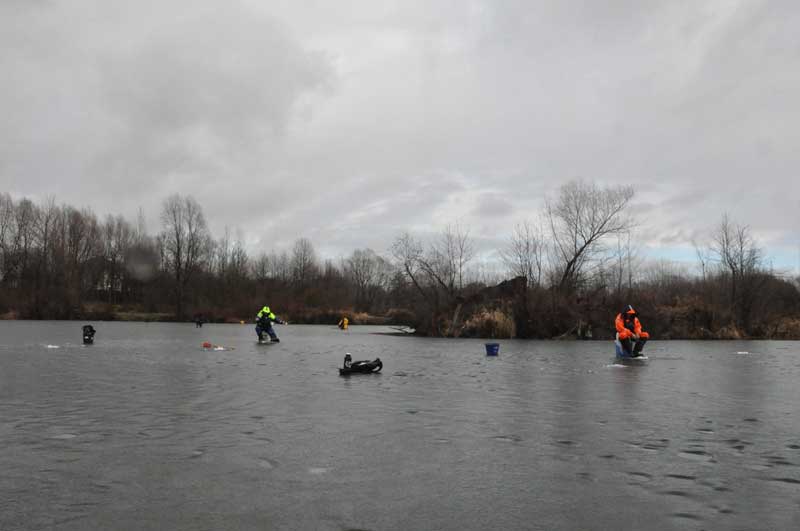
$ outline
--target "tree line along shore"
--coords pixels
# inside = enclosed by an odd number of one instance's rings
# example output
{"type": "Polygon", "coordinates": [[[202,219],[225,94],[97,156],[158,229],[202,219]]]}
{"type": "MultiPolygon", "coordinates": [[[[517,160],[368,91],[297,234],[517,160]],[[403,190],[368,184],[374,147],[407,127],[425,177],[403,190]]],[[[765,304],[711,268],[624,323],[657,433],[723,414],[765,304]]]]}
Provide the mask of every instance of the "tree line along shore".
{"type": "Polygon", "coordinates": [[[648,260],[640,244],[636,219],[628,214],[634,194],[631,187],[602,187],[594,182],[574,181],[563,185],[542,210],[511,228],[501,248],[480,254],[468,228],[456,223],[431,236],[400,232],[384,252],[358,248],[340,260],[320,259],[311,241],[300,236],[289,250],[263,250],[254,254],[227,230],[221,237],[212,237],[202,208],[192,196],[173,195],[162,201],[159,232],[149,235],[142,215],[134,222],[114,214],[101,219],[90,209],[57,204],[53,198],[39,203],[0,192],[0,318],[170,321],[251,322],[257,310],[266,303],[283,318],[295,323],[335,324],[346,314],[353,324],[380,324],[394,326],[422,335],[447,337],[608,339],[613,337],[613,318],[625,304],[633,304],[653,339],[800,339],[800,292],[798,279],[770,268],[766,253],[749,228],[724,215],[700,243],[694,243],[696,264],[648,260]]]}

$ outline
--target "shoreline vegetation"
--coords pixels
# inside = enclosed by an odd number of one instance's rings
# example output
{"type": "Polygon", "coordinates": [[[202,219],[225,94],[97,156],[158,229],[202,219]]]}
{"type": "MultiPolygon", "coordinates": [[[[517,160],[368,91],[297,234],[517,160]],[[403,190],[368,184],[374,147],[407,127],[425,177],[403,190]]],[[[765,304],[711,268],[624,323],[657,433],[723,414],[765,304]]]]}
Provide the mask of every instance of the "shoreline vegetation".
{"type": "Polygon", "coordinates": [[[0,192],[0,319],[98,320],[251,323],[258,309],[268,304],[279,317],[295,324],[336,324],[346,315],[352,324],[388,325],[420,336],[543,339],[612,339],[614,318],[623,306],[633,304],[652,339],[800,339],[800,278],[774,270],[751,230],[724,215],[717,226],[708,227],[701,242],[692,241],[697,257],[695,265],[645,258],[632,202],[634,189],[624,186],[601,186],[593,182],[573,181],[560,187],[541,212],[517,224],[495,249],[486,249],[489,240],[483,238],[481,253],[468,228],[454,223],[438,233],[399,233],[383,254],[365,247],[336,260],[319,258],[311,241],[300,236],[288,250],[259,250],[254,256],[228,228],[221,237],[213,238],[200,205],[191,196],[173,195],[162,201],[159,232],[150,235],[142,212],[135,223],[115,215],[101,220],[89,209],[57,204],[52,198],[39,203],[0,192]]]}
{"type": "MultiPolygon", "coordinates": [[[[592,325],[589,321],[580,321],[577,325],[563,333],[551,336],[521,337],[516,333],[515,315],[508,310],[482,307],[466,319],[459,330],[444,337],[496,339],[590,340],[613,340],[613,322],[592,325]]],[[[689,313],[673,308],[663,308],[657,313],[663,318],[670,314],[671,327],[657,326],[658,334],[653,340],[800,340],[800,319],[783,317],[760,335],[749,335],[731,325],[710,329],[705,327],[689,328],[689,313]]],[[[417,319],[409,313],[396,314],[384,315],[373,315],[346,310],[336,311],[309,311],[288,319],[292,325],[319,324],[336,326],[341,316],[347,316],[351,325],[384,326],[394,329],[387,334],[403,336],[431,336],[407,324],[417,319]]],[[[69,318],[56,320],[123,322],[176,322],[195,323],[190,319],[178,319],[170,312],[149,312],[131,308],[109,307],[103,304],[92,304],[87,311],[76,314],[69,318]]],[[[204,323],[253,325],[253,319],[246,316],[218,316],[212,313],[208,319],[203,318],[204,323]]],[[[0,321],[27,320],[13,310],[0,315],[0,321]]],[[[498,305],[509,307],[509,301],[497,300],[498,305]]]]}

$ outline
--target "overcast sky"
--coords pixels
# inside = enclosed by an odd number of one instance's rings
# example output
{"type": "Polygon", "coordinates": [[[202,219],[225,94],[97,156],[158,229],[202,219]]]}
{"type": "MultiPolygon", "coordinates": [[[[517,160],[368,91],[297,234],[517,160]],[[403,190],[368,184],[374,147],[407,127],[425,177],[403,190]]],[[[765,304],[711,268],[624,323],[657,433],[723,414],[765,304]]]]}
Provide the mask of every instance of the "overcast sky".
{"type": "Polygon", "coordinates": [[[487,249],[508,238],[516,222],[540,213],[544,198],[567,180],[581,178],[605,185],[632,184],[637,189],[634,210],[643,228],[639,237],[649,256],[693,259],[692,243],[728,212],[733,220],[751,227],[778,267],[798,268],[800,231],[800,5],[795,1],[617,1],[445,0],[231,1],[0,0],[0,190],[35,199],[54,196],[57,201],[133,218],[142,206],[152,233],[159,229],[160,202],[171,193],[191,194],[201,203],[216,237],[227,227],[241,231],[253,252],[289,246],[297,237],[308,237],[323,255],[336,257],[367,246],[383,253],[401,230],[429,232],[458,221],[487,249]]]}

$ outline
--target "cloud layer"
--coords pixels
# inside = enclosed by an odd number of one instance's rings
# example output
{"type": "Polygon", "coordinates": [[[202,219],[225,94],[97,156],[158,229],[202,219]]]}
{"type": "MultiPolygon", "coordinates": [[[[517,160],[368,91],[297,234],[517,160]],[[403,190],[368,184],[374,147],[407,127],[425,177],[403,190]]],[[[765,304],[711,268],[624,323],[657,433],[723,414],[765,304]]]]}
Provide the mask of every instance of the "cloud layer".
{"type": "Polygon", "coordinates": [[[305,235],[329,257],[369,245],[381,253],[401,229],[432,231],[459,221],[485,243],[507,239],[518,219],[535,217],[545,196],[569,179],[584,178],[611,185],[629,183],[637,187],[636,212],[642,222],[641,240],[657,254],[692,243],[685,238],[699,237],[727,211],[737,221],[751,225],[766,246],[790,266],[800,226],[798,92],[800,88],[800,11],[790,2],[675,2],[363,1],[329,3],[267,2],[127,2],[5,1],[0,6],[0,70],[7,81],[0,86],[0,189],[18,196],[55,196],[59,201],[132,216],[142,205],[155,231],[160,201],[174,191],[196,196],[218,234],[224,226],[240,227],[253,250],[267,250],[305,235]]]}

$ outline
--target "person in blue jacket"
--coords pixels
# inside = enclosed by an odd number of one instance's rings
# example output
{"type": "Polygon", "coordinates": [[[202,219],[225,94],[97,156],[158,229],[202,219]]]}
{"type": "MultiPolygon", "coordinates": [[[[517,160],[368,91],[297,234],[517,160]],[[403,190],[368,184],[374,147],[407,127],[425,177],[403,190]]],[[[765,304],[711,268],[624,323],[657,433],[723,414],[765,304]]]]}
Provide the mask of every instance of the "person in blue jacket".
{"type": "Polygon", "coordinates": [[[286,322],[277,317],[270,309],[268,306],[264,306],[258,313],[256,317],[256,331],[259,342],[262,342],[264,333],[269,335],[271,342],[280,342],[272,326],[273,322],[280,324],[286,324],[286,322]]]}

